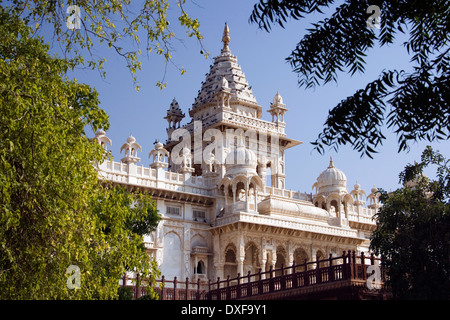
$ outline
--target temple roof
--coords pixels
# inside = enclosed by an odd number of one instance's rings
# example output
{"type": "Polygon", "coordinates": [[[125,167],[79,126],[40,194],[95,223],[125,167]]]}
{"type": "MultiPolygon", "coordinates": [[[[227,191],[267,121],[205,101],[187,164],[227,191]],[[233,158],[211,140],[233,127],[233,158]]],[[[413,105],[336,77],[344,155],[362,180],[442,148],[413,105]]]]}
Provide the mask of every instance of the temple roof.
{"type": "Polygon", "coordinates": [[[228,25],[225,25],[222,41],[224,45],[219,56],[214,58],[214,63],[210,67],[209,73],[207,73],[193,105],[191,114],[197,109],[209,103],[215,103],[215,95],[223,89],[225,84],[231,93],[231,102],[235,101],[239,101],[245,104],[253,105],[260,110],[251,88],[240,66],[237,62],[237,58],[231,52],[229,48],[230,37],[228,25]]]}

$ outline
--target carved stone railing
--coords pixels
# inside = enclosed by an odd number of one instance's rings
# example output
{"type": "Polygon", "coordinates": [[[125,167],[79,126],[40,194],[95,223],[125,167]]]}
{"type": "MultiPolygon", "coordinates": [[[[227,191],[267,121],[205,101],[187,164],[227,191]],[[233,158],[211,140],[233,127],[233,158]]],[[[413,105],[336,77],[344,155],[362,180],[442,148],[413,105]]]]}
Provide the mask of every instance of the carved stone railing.
{"type": "Polygon", "coordinates": [[[120,162],[106,161],[98,167],[99,177],[110,181],[125,184],[130,184],[144,187],[155,188],[192,193],[208,196],[213,196],[213,190],[211,189],[209,180],[205,178],[187,175],[180,173],[162,170],[158,175],[158,169],[134,165],[136,164],[127,164],[120,162]]]}

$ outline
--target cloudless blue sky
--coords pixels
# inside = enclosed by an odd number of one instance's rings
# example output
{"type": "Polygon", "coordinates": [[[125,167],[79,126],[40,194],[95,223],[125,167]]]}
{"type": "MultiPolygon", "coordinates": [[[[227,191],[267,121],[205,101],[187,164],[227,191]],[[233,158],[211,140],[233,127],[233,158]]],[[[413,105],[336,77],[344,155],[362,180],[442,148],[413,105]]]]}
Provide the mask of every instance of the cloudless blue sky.
{"type": "MultiPolygon", "coordinates": [[[[366,73],[352,76],[340,74],[338,83],[331,83],[315,89],[306,89],[297,87],[297,77],[285,59],[303,36],[310,24],[326,17],[318,14],[303,21],[291,21],[284,28],[275,25],[270,33],[258,29],[257,25],[248,22],[255,1],[188,0],[184,7],[191,17],[199,18],[200,30],[204,37],[203,45],[211,56],[208,60],[200,54],[201,47],[195,39],[185,37],[184,32],[176,20],[178,13],[176,6],[169,12],[172,19],[170,26],[182,40],[174,40],[173,60],[176,64],[185,68],[187,72],[184,76],[170,63],[165,76],[167,88],[161,90],[154,85],[164,77],[163,59],[156,55],[142,56],[142,70],[137,73],[140,91],[136,93],[131,77],[123,59],[107,49],[100,49],[99,53],[107,58],[106,68],[107,76],[104,81],[95,70],[78,70],[73,75],[83,82],[93,85],[100,94],[101,106],[108,114],[111,126],[106,135],[113,140],[111,150],[116,162],[121,160],[120,148],[131,132],[144,149],[139,155],[144,166],[151,164],[147,154],[152,150],[155,139],[166,140],[167,121],[163,118],[174,96],[187,116],[181,124],[190,122],[188,113],[214,57],[218,55],[222,47],[221,40],[225,21],[230,26],[230,50],[237,58],[258,102],[263,108],[263,119],[271,121],[270,114],[266,111],[278,89],[289,111],[285,117],[287,137],[305,142],[286,151],[286,188],[310,193],[314,182],[321,172],[327,168],[331,154],[337,168],[341,169],[347,176],[347,187],[350,192],[357,181],[368,194],[373,185],[389,190],[398,188],[398,175],[406,164],[418,160],[427,143],[412,144],[410,152],[397,153],[397,140],[391,129],[385,131],[388,138],[373,159],[366,157],[360,158],[360,154],[349,147],[341,147],[338,152],[328,151],[323,155],[318,154],[310,143],[315,140],[323,128],[329,109],[377,77],[383,69],[411,69],[406,49],[398,42],[390,47],[376,48],[368,52],[366,73]]],[[[431,144],[434,148],[440,150],[446,157],[450,157],[450,147],[448,141],[431,144]]]]}

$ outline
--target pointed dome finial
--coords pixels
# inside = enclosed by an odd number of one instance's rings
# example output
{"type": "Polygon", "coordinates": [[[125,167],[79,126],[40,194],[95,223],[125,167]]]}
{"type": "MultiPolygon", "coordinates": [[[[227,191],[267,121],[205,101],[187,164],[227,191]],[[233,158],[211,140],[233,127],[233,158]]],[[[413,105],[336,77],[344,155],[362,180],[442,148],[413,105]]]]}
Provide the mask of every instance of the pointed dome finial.
{"type": "Polygon", "coordinates": [[[227,23],[225,23],[224,31],[222,39],[222,41],[224,44],[223,49],[221,50],[225,51],[229,51],[228,45],[230,41],[229,30],[227,23]]]}
{"type": "Polygon", "coordinates": [[[334,168],[335,167],[333,161],[332,156],[330,156],[330,161],[329,168],[334,168]]]}

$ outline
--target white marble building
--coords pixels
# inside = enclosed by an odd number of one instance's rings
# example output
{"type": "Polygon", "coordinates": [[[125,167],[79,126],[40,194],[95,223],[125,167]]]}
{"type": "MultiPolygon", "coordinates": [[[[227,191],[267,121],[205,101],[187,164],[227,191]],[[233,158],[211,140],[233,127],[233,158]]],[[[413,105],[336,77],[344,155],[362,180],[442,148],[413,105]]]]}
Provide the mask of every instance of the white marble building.
{"type": "MultiPolygon", "coordinates": [[[[308,194],[285,189],[285,150],[302,143],[286,137],[284,115],[288,111],[278,91],[268,111],[273,116],[270,122],[261,119],[262,107],[258,104],[235,56],[231,54],[229,47],[230,38],[227,25],[222,39],[223,48],[214,61],[189,112],[191,122],[180,125],[185,116],[174,99],[165,118],[168,122],[168,138],[164,144],[158,141],[149,153],[152,164],[148,167],[139,164],[141,147],[131,135],[121,149],[125,153],[120,162],[106,161],[99,166],[100,177],[126,186],[130,191],[145,190],[151,194],[162,217],[156,232],[145,237],[149,255],[157,259],[162,273],[167,278],[214,279],[267,269],[271,266],[291,265],[294,261],[301,263],[327,257],[341,255],[344,250],[368,251],[369,237],[375,226],[373,216],[380,205],[374,188],[369,195],[356,183],[353,190],[348,192],[346,175],[336,168],[332,160],[312,185],[314,192],[308,194]]],[[[95,138],[105,149],[111,142],[103,131],[98,131],[95,138]]]]}

